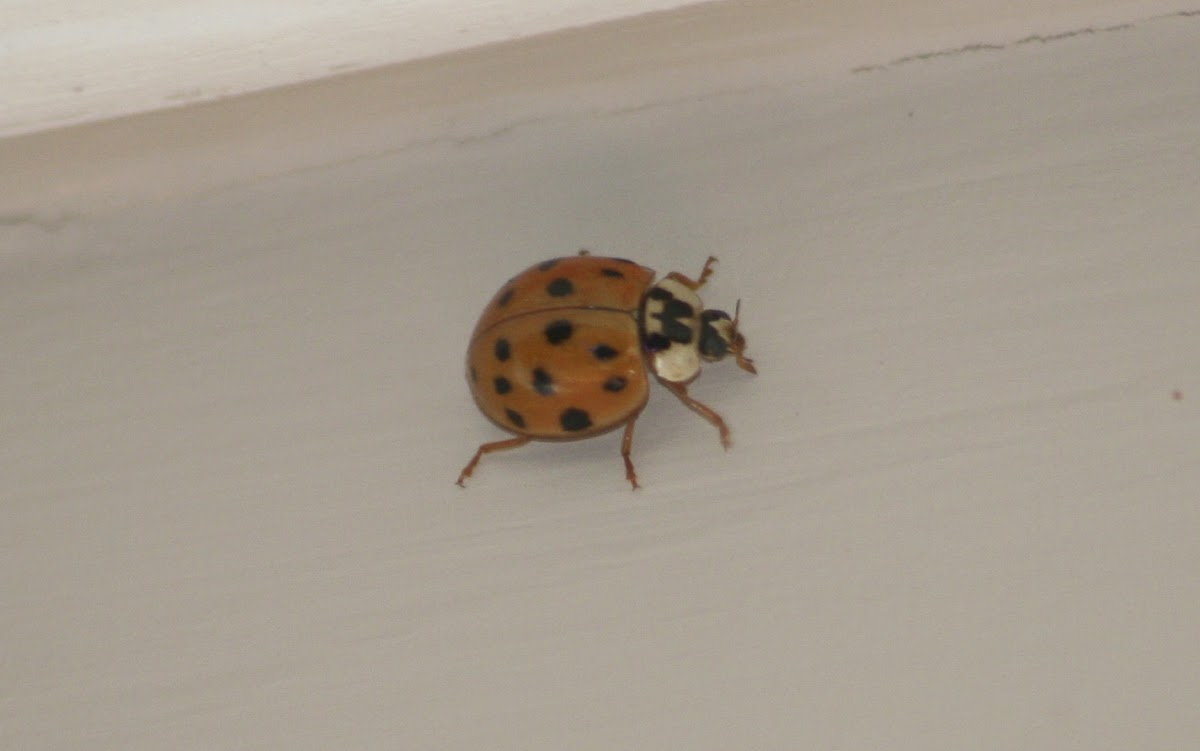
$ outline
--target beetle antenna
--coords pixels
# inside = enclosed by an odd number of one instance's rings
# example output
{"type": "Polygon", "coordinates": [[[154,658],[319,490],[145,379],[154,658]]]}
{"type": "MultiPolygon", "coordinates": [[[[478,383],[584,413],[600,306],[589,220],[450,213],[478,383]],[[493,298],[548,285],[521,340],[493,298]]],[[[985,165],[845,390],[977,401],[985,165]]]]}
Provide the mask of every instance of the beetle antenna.
{"type": "Polygon", "coordinates": [[[732,324],[732,340],[730,349],[734,354],[737,365],[745,371],[756,375],[757,373],[753,360],[744,354],[744,350],[746,346],[745,338],[739,333],[738,328],[740,316],[740,298],[735,305],[735,312],[732,324]]]}

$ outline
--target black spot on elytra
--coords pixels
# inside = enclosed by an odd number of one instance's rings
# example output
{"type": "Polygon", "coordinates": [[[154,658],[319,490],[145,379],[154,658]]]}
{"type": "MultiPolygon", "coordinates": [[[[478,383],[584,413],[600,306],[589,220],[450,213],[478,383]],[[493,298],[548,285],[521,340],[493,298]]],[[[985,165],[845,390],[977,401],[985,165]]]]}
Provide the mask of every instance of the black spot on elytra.
{"type": "Polygon", "coordinates": [[[560,423],[563,429],[569,432],[576,432],[584,430],[592,426],[592,422],[588,413],[582,409],[571,407],[563,411],[560,416],[560,423]]]}
{"type": "Polygon", "coordinates": [[[541,395],[546,396],[553,395],[555,391],[554,383],[552,378],[548,372],[541,368],[535,368],[533,372],[533,379],[532,384],[535,391],[541,395]]]}
{"type": "Polygon", "coordinates": [[[604,276],[614,278],[624,278],[624,274],[620,271],[616,269],[607,268],[603,268],[600,273],[604,276]]]}
{"type": "Polygon", "coordinates": [[[504,338],[500,338],[495,342],[494,349],[494,354],[497,360],[503,362],[508,360],[511,356],[511,347],[508,341],[504,338]]]}
{"type": "Polygon", "coordinates": [[[502,376],[497,376],[493,381],[494,388],[497,394],[504,395],[512,391],[512,383],[506,378],[502,376]]]}
{"type": "Polygon", "coordinates": [[[561,259],[552,259],[543,262],[537,265],[537,270],[544,272],[549,270],[559,263],[561,259]]]}
{"type": "Polygon", "coordinates": [[[499,296],[496,302],[496,307],[500,308],[506,306],[511,300],[515,292],[514,288],[508,288],[499,296]]]}
{"type": "Polygon", "coordinates": [[[610,392],[616,393],[621,391],[627,386],[627,381],[624,377],[618,376],[611,376],[603,385],[603,389],[610,392]]]}
{"type": "Polygon", "coordinates": [[[570,295],[574,292],[574,287],[571,281],[564,277],[560,277],[551,281],[546,287],[546,292],[553,297],[562,297],[570,295]]]}
{"type": "Polygon", "coordinates": [[[510,408],[506,410],[506,414],[511,423],[517,427],[523,429],[526,425],[524,418],[520,413],[510,408]]]}
{"type": "Polygon", "coordinates": [[[569,339],[573,333],[573,326],[570,321],[564,319],[560,319],[550,322],[544,329],[544,335],[548,343],[552,345],[557,345],[569,339]]]}
{"type": "Polygon", "coordinates": [[[592,348],[592,353],[595,358],[602,361],[613,359],[619,353],[614,348],[606,344],[599,344],[592,348]]]}
{"type": "Polygon", "coordinates": [[[644,347],[647,352],[656,352],[668,349],[671,345],[670,339],[657,332],[648,334],[644,338],[644,347]]]}

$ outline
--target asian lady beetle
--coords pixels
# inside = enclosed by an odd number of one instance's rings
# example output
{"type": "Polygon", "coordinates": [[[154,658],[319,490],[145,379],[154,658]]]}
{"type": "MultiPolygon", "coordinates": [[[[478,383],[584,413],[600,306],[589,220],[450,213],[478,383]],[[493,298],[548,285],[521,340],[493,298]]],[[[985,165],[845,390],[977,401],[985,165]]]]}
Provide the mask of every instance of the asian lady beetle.
{"type": "Polygon", "coordinates": [[[655,282],[655,272],[626,259],[595,257],[582,250],[578,256],[551,259],[529,268],[505,284],[486,307],[473,331],[467,354],[467,377],[474,399],[485,417],[517,437],[481,444],[456,481],[461,487],[484,454],[519,447],[533,440],[578,440],[624,427],[621,453],[629,482],[637,489],[637,477],[630,457],[635,423],[649,397],[648,371],[687,406],[717,427],[723,447],[730,446],[730,431],[719,414],[687,394],[687,385],[700,375],[702,361],[719,361],[732,354],[741,370],[757,373],[752,360],[743,354],[747,343],[738,330],[738,319],[721,310],[704,309],[697,292],[713,272],[714,257],[709,257],[696,281],[674,271],[655,282]]]}

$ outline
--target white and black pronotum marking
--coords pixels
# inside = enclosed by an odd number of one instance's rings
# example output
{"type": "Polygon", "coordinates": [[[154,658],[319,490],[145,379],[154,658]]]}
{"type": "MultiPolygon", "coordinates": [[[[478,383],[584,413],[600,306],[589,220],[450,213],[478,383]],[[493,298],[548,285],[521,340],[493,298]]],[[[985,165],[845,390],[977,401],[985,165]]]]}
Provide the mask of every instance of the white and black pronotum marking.
{"type": "Polygon", "coordinates": [[[732,350],[736,333],[729,315],[721,310],[703,310],[701,299],[695,291],[678,280],[667,277],[654,284],[647,293],[642,307],[640,325],[643,346],[650,355],[652,368],[660,379],[674,383],[688,383],[699,375],[702,361],[716,361],[724,358],[732,350]]]}

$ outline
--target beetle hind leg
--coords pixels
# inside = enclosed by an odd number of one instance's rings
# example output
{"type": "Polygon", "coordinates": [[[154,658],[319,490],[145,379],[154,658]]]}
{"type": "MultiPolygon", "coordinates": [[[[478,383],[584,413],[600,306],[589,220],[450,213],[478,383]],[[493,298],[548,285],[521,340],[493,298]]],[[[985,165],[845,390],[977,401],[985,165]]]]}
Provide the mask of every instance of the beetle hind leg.
{"type": "Polygon", "coordinates": [[[456,484],[461,487],[465,487],[464,481],[470,477],[483,455],[499,451],[520,447],[531,441],[529,436],[519,436],[514,438],[482,444],[468,463],[461,472],[456,484]]]}

